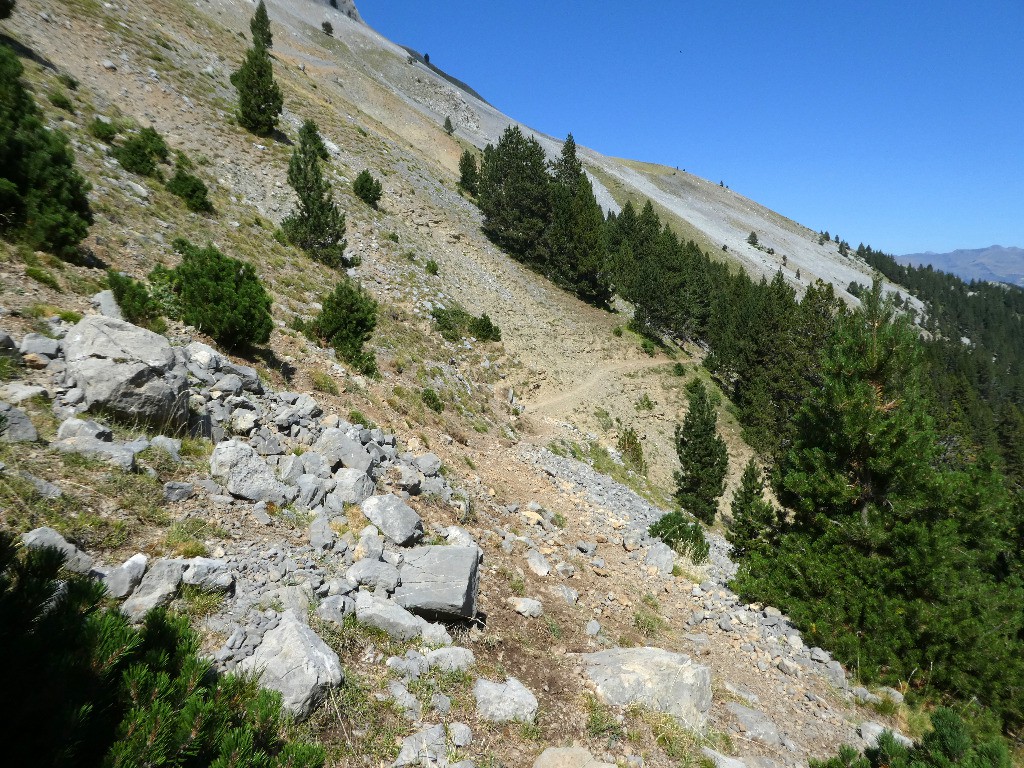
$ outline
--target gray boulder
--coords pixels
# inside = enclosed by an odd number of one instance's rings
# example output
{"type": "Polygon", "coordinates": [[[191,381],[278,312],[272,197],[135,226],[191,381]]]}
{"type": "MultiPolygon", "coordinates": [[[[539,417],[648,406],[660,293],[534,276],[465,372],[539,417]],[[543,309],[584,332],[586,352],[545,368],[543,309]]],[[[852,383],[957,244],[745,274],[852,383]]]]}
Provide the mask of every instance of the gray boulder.
{"type": "Polygon", "coordinates": [[[108,595],[117,599],[122,599],[128,596],[140,583],[145,573],[148,560],[146,555],[139,553],[130,558],[124,563],[107,574],[103,581],[108,595]]]}
{"type": "Polygon", "coordinates": [[[351,438],[341,429],[331,428],[325,430],[313,445],[312,449],[321,455],[333,470],[342,466],[359,470],[368,474],[376,464],[376,460],[367,452],[359,441],[351,438]]]}
{"type": "Polygon", "coordinates": [[[747,768],[747,764],[742,759],[726,756],[708,747],[703,747],[702,750],[703,755],[714,764],[715,768],[747,768]]]}
{"type": "Polygon", "coordinates": [[[867,721],[858,725],[857,732],[869,747],[877,747],[878,739],[884,731],[889,730],[892,734],[895,740],[902,745],[909,748],[913,746],[913,741],[898,731],[887,728],[879,723],[871,721],[867,721]]]}
{"type": "Polygon", "coordinates": [[[212,476],[223,481],[226,488],[232,495],[257,502],[261,501],[282,505],[294,499],[297,493],[296,489],[290,487],[278,481],[272,470],[250,445],[240,440],[233,439],[218,444],[214,449],[210,461],[210,471],[212,476]]]}
{"type": "Polygon", "coordinates": [[[261,686],[281,692],[283,707],[299,719],[305,719],[330,690],[343,683],[344,677],[339,657],[313,630],[298,620],[291,611],[284,611],[277,627],[267,632],[252,656],[246,658],[238,665],[242,671],[259,674],[261,686]]]}
{"type": "Polygon", "coordinates": [[[188,565],[182,576],[182,583],[193,586],[207,592],[227,592],[234,586],[234,580],[226,560],[201,557],[195,557],[188,561],[188,565]]]}
{"type": "Polygon", "coordinates": [[[103,441],[112,441],[113,433],[109,428],[93,420],[89,420],[72,417],[62,422],[57,432],[57,440],[63,440],[75,437],[88,437],[103,441]]]}
{"type": "Polygon", "coordinates": [[[527,564],[531,571],[539,576],[544,577],[550,574],[551,568],[550,564],[546,557],[539,551],[535,549],[530,549],[526,556],[527,564]]]}
{"type": "Polygon", "coordinates": [[[125,320],[112,291],[108,290],[104,290],[96,294],[92,297],[91,302],[98,310],[101,315],[118,320],[125,320]]]}
{"type": "Polygon", "coordinates": [[[72,572],[87,574],[91,571],[94,559],[66,540],[55,530],[49,527],[41,527],[23,534],[22,541],[25,546],[32,548],[50,547],[57,548],[65,554],[65,567],[72,572]]]}
{"type": "Polygon", "coordinates": [[[356,596],[356,617],[359,622],[382,630],[396,640],[412,640],[421,636],[426,622],[392,601],[379,598],[366,591],[359,591],[356,596]]]}
{"type": "Polygon", "coordinates": [[[393,764],[393,768],[404,768],[408,766],[428,766],[433,765],[448,766],[448,750],[445,727],[442,723],[426,727],[404,739],[398,756],[393,764]]]}
{"type": "Polygon", "coordinates": [[[316,610],[316,615],[322,619],[333,622],[339,625],[343,623],[346,616],[355,614],[355,601],[350,596],[337,594],[329,596],[323,599],[318,606],[316,610]]]}
{"type": "Polygon", "coordinates": [[[195,491],[194,487],[191,483],[178,481],[170,481],[165,483],[163,487],[164,499],[168,502],[179,502],[190,498],[194,495],[195,491]]]}
{"type": "Polygon", "coordinates": [[[19,350],[22,355],[34,354],[52,358],[58,355],[60,346],[58,341],[38,333],[29,333],[24,336],[20,345],[19,350]]]}
{"type": "Polygon", "coordinates": [[[543,607],[541,602],[535,599],[520,597],[511,597],[507,600],[515,612],[527,618],[539,618],[543,613],[543,607]]]}
{"type": "Polygon", "coordinates": [[[428,453],[416,458],[413,463],[417,469],[427,477],[432,477],[437,475],[440,470],[442,462],[440,458],[435,453],[428,453]]]}
{"type": "Polygon", "coordinates": [[[532,722],[536,716],[539,704],[535,696],[517,679],[510,677],[503,683],[494,682],[482,678],[478,679],[473,690],[478,715],[481,719],[497,723],[513,721],[532,722]]]}
{"type": "Polygon", "coordinates": [[[39,396],[46,397],[46,389],[40,386],[34,385],[30,385],[20,381],[14,381],[0,388],[0,400],[8,403],[12,405],[18,405],[23,402],[39,396]]]}
{"type": "Polygon", "coordinates": [[[330,525],[330,519],[323,515],[315,518],[310,525],[309,530],[309,536],[310,546],[317,551],[325,551],[333,549],[335,541],[335,534],[330,525]]]}
{"type": "Polygon", "coordinates": [[[355,563],[347,570],[346,577],[349,581],[375,589],[382,588],[390,592],[394,591],[400,580],[399,571],[392,565],[386,562],[376,561],[366,558],[355,563]]]}
{"type": "Polygon", "coordinates": [[[453,647],[439,648],[426,653],[425,658],[428,669],[437,668],[445,672],[466,671],[475,664],[475,657],[472,651],[466,648],[454,646],[453,647]]]}
{"type": "Polygon", "coordinates": [[[735,702],[726,703],[726,709],[735,717],[741,731],[745,737],[774,747],[782,746],[782,739],[775,724],[762,713],[735,702]]]}
{"type": "Polygon", "coordinates": [[[5,402],[0,402],[0,423],[4,423],[4,427],[0,434],[0,442],[10,443],[27,442],[35,442],[38,438],[38,432],[25,412],[5,402]]]}
{"type": "Polygon", "coordinates": [[[169,604],[178,592],[186,562],[181,560],[160,559],[155,562],[145,575],[139,585],[121,607],[122,613],[134,622],[140,622],[151,609],[169,604]]]}
{"type": "Polygon", "coordinates": [[[390,540],[401,547],[419,540],[423,534],[423,523],[415,510],[393,494],[378,496],[372,496],[364,500],[361,505],[362,513],[390,540]]]}
{"type": "Polygon", "coordinates": [[[345,504],[360,504],[373,495],[375,488],[375,483],[364,471],[347,467],[338,470],[334,475],[336,483],[334,490],[325,498],[325,505],[334,512],[342,512],[345,504]]]}
{"type": "Polygon", "coordinates": [[[165,337],[121,320],[95,315],[84,318],[70,330],[64,341],[67,376],[83,392],[85,405],[90,410],[102,409],[124,419],[175,430],[186,427],[188,417],[188,380],[176,367],[175,355],[165,337]]]}
{"type": "Polygon", "coordinates": [[[704,726],[711,703],[711,674],[707,667],[693,663],[688,656],[650,647],[618,648],[582,656],[587,676],[595,683],[598,695],[606,702],[614,706],[625,707],[635,703],[672,715],[690,728],[698,730],[704,726]]]}
{"type": "Polygon", "coordinates": [[[655,541],[650,544],[644,561],[646,565],[655,568],[660,576],[671,576],[675,562],[675,553],[672,548],[660,541],[655,541]]]}
{"type": "Polygon", "coordinates": [[[82,435],[52,442],[50,447],[64,453],[73,453],[99,459],[125,471],[132,471],[135,467],[135,456],[145,448],[139,445],[109,442],[82,435]]]}
{"type": "Polygon", "coordinates": [[[408,551],[400,568],[401,584],[395,592],[395,602],[416,612],[456,617],[473,618],[476,614],[476,604],[479,585],[479,575],[478,571],[479,551],[476,547],[462,547],[433,545],[415,548],[408,551]]]}

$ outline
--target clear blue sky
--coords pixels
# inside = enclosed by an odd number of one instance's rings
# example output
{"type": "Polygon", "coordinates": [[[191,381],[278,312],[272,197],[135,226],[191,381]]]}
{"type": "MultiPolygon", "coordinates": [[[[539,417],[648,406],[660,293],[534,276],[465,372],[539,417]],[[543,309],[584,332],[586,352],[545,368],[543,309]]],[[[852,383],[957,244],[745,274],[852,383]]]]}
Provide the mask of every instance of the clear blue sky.
{"type": "Polygon", "coordinates": [[[1024,0],[870,0],[865,2],[794,0],[534,1],[356,0],[364,20],[391,40],[430,54],[432,63],[471,85],[498,108],[535,129],[561,138],[571,131],[578,142],[606,154],[663,163],[719,182],[808,226],[894,253],[1024,244],[1024,0]]]}

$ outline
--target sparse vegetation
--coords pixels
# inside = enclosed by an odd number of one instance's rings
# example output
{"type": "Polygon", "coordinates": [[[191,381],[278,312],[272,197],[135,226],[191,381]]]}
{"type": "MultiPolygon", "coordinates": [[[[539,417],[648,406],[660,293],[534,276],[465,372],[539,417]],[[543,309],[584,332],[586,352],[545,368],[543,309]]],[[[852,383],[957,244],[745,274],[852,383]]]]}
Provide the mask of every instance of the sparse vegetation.
{"type": "Polygon", "coordinates": [[[426,272],[430,275],[434,276],[438,275],[439,271],[439,267],[436,261],[430,258],[426,263],[424,268],[426,272]]]}
{"type": "Polygon", "coordinates": [[[454,306],[447,309],[434,308],[431,313],[443,338],[454,343],[465,337],[472,337],[484,342],[501,340],[501,332],[499,327],[492,322],[486,313],[479,317],[475,317],[460,307],[454,306]]]}

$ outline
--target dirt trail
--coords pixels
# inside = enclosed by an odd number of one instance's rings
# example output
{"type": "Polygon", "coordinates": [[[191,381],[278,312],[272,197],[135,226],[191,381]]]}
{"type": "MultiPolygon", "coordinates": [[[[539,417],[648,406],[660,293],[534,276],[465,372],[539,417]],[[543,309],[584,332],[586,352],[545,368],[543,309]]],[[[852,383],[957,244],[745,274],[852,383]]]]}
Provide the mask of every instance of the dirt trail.
{"type": "Polygon", "coordinates": [[[543,399],[532,403],[526,403],[528,413],[548,416],[556,419],[567,417],[581,401],[594,398],[585,397],[604,385],[607,387],[614,379],[633,372],[662,366],[669,362],[667,358],[660,357],[646,360],[630,360],[599,366],[595,369],[593,374],[584,381],[571,389],[551,393],[543,399]]]}

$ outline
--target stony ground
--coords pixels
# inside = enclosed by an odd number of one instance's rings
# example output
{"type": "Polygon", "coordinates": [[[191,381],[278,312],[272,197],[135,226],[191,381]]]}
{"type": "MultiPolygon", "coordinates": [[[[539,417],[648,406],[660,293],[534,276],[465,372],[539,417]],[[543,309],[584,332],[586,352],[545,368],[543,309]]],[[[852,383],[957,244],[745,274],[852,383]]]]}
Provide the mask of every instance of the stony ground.
{"type": "MultiPolygon", "coordinates": [[[[304,118],[316,118],[330,144],[336,196],[348,213],[350,252],[363,260],[353,273],[382,303],[380,326],[371,344],[382,366],[379,381],[358,376],[288,327],[294,316],[310,317],[332,282],[332,273],[272,239],[272,229],[290,209],[286,141],[256,142],[230,121],[233,93],[227,78],[243,54],[251,5],[233,0],[202,3],[73,0],[60,8],[25,0],[5,29],[33,54],[25,68],[50,121],[69,131],[98,216],[87,245],[96,262],[76,267],[2,245],[0,327],[20,342],[29,334],[61,338],[92,306],[107,265],[141,278],[157,263],[175,263],[169,242],[179,234],[251,261],[274,294],[276,329],[268,347],[248,360],[224,355],[224,362],[258,374],[266,393],[249,398],[265,418],[309,397],[308,424],[237,426],[249,444],[271,452],[258,454],[279,480],[284,458],[309,448],[326,428],[380,425],[368,438],[397,468],[429,453],[440,458],[444,474],[420,474],[427,487],[406,500],[423,522],[425,541],[446,542],[460,528],[482,551],[477,622],[447,622],[452,642],[475,653],[472,671],[410,673],[392,657],[417,665],[422,643],[314,614],[310,623],[339,657],[348,682],[299,729],[333,745],[335,765],[391,764],[404,739],[441,720],[468,726],[473,738],[457,755],[482,765],[530,765],[547,746],[581,745],[606,762],[660,766],[698,758],[702,746],[745,758],[749,765],[803,764],[857,738],[856,725],[881,716],[858,705],[824,651],[805,648],[794,629],[768,607],[744,606],[724,586],[731,574],[726,545],[715,532],[710,566],[678,562],[645,536],[646,526],[662,512],[675,464],[671,435],[685,408],[684,381],[699,374],[699,349],[647,356],[631,333],[613,334],[629,317],[585,307],[502,255],[479,234],[479,212],[456,191],[454,173],[462,147],[494,140],[509,120],[406,58],[405,52],[325,5],[299,1],[269,4],[275,35],[275,71],[287,96],[283,133],[293,136],[304,118]],[[687,654],[711,670],[712,702],[704,737],[697,738],[649,711],[603,705],[583,671],[580,654],[647,645],[687,654]],[[191,215],[157,183],[126,174],[84,128],[95,115],[153,126],[193,159],[214,194],[216,216],[191,215]],[[475,680],[518,678],[538,701],[531,724],[489,723],[475,702],[475,680]],[[457,301],[474,314],[486,311],[503,331],[499,344],[444,342],[429,319],[430,309],[457,301]],[[642,434],[648,475],[633,475],[614,458],[617,435],[630,425],[642,434]],[[365,166],[381,176],[386,193],[377,212],[352,197],[349,181],[365,166]],[[61,72],[77,80],[74,115],[52,107],[44,96],[62,89],[61,72]],[[446,409],[437,415],[418,396],[426,385],[441,393],[446,409]],[[31,280],[24,271],[34,265],[52,273],[57,289],[31,280]],[[459,129],[452,139],[439,128],[448,112],[459,129]],[[334,39],[318,30],[324,17],[335,25],[334,39]],[[439,264],[438,276],[424,271],[428,258],[439,264]],[[537,609],[509,599],[538,599],[537,609]]],[[[14,367],[7,383],[41,388],[18,402],[40,437],[27,447],[1,446],[3,522],[21,531],[50,524],[109,569],[138,553],[179,562],[200,556],[222,561],[233,586],[229,593],[182,590],[171,597],[205,632],[206,649],[224,670],[251,658],[285,613],[325,604],[344,614],[349,569],[366,559],[365,514],[349,506],[328,526],[336,541],[328,551],[310,534],[316,513],[280,514],[236,493],[211,474],[210,456],[233,429],[181,444],[178,463],[152,447],[154,431],[114,423],[110,440],[133,456],[135,473],[110,468],[107,454],[61,453],[60,424],[79,407],[55,367],[14,367]],[[190,486],[192,495],[169,502],[165,482],[190,486]]],[[[730,448],[730,491],[750,453],[725,408],[719,416],[730,448]]],[[[167,336],[178,349],[212,340],[172,322],[167,336]]],[[[654,197],[656,183],[622,164],[615,174],[654,197]]],[[[398,568],[404,550],[390,541],[371,562],[398,568]]],[[[374,491],[409,493],[392,475],[380,474],[374,491]]],[[[745,239],[746,218],[708,237],[745,239]]],[[[209,406],[211,384],[192,373],[192,386],[209,406]]],[[[725,194],[707,186],[708,218],[725,194]]]]}

